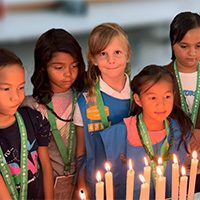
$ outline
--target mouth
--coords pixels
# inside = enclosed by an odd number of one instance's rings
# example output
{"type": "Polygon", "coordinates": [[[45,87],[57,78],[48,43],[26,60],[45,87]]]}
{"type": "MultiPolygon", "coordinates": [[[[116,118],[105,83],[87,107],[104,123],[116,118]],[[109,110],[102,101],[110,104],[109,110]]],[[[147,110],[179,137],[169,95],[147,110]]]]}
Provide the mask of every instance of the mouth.
{"type": "Polygon", "coordinates": [[[166,113],[166,111],[162,111],[158,112],[155,112],[156,115],[165,115],[166,113]]]}

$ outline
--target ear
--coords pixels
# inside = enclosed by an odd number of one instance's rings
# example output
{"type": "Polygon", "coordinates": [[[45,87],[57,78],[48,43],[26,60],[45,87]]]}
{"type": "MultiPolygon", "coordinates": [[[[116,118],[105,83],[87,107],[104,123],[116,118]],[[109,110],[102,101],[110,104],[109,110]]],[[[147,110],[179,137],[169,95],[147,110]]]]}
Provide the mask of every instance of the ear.
{"type": "Polygon", "coordinates": [[[133,97],[135,102],[138,106],[142,107],[142,104],[140,98],[138,94],[134,94],[133,97]]]}

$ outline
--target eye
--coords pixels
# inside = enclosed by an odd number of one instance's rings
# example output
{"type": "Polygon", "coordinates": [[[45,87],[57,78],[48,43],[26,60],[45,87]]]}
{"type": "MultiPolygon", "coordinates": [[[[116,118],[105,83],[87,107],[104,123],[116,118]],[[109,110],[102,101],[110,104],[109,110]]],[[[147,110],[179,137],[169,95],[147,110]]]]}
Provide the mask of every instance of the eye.
{"type": "Polygon", "coordinates": [[[107,53],[103,51],[99,53],[99,56],[102,57],[106,57],[107,55],[107,53]]]}
{"type": "Polygon", "coordinates": [[[9,91],[9,88],[0,88],[0,90],[5,91],[9,91]]]}
{"type": "Polygon", "coordinates": [[[200,48],[200,43],[198,44],[197,44],[196,48],[200,48]]]}
{"type": "Polygon", "coordinates": [[[79,67],[79,63],[75,63],[70,66],[71,69],[79,67]]]}
{"type": "Polygon", "coordinates": [[[56,70],[62,70],[63,68],[63,66],[61,65],[56,65],[52,67],[56,70]]]}
{"type": "Polygon", "coordinates": [[[24,86],[22,86],[18,89],[20,90],[24,90],[24,86]]]}
{"type": "Polygon", "coordinates": [[[148,98],[153,101],[157,99],[156,98],[155,96],[152,96],[148,98]]]}
{"type": "Polygon", "coordinates": [[[171,99],[172,95],[167,95],[166,94],[165,99],[171,99]]]}
{"type": "Polygon", "coordinates": [[[185,44],[180,44],[180,47],[184,49],[185,48],[187,48],[187,45],[185,44]]]}

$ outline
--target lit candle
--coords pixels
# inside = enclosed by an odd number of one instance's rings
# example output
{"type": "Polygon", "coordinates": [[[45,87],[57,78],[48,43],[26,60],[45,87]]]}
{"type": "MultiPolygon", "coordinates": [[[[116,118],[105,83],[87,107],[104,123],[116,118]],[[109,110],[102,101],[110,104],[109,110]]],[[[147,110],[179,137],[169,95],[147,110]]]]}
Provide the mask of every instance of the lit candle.
{"type": "Polygon", "coordinates": [[[148,161],[146,157],[144,157],[145,166],[144,169],[144,177],[146,181],[149,185],[150,186],[151,172],[151,168],[148,163],[148,161]]]}
{"type": "Polygon", "coordinates": [[[86,196],[82,188],[79,193],[80,197],[81,200],[86,200],[86,196]]]}
{"type": "Polygon", "coordinates": [[[159,176],[157,168],[158,169],[159,167],[162,173],[163,175],[164,173],[164,169],[163,162],[161,157],[159,157],[158,160],[158,165],[156,167],[156,180],[159,176]]]}
{"type": "Polygon", "coordinates": [[[98,171],[96,177],[97,181],[96,186],[96,200],[103,200],[104,198],[104,183],[105,182],[101,181],[101,175],[100,171],[98,171]]]}
{"type": "Polygon", "coordinates": [[[172,165],[172,199],[174,200],[178,200],[178,196],[179,182],[179,166],[177,158],[175,154],[173,154],[173,161],[174,163],[172,165]]]}
{"type": "Polygon", "coordinates": [[[141,185],[140,192],[140,200],[149,200],[149,185],[150,184],[146,183],[144,176],[140,174],[139,177],[142,183],[141,185]]]}
{"type": "Polygon", "coordinates": [[[188,200],[193,200],[194,196],[195,185],[196,179],[197,168],[198,164],[197,153],[196,151],[193,151],[192,156],[190,170],[189,186],[188,195],[188,200]]]}
{"type": "Polygon", "coordinates": [[[165,198],[166,182],[166,177],[164,177],[162,172],[161,168],[158,167],[156,170],[157,170],[158,178],[157,176],[156,183],[156,200],[164,200],[165,198]]]}
{"type": "Polygon", "coordinates": [[[107,172],[106,171],[105,176],[106,192],[106,199],[109,200],[113,200],[113,176],[111,171],[110,170],[110,166],[106,161],[105,166],[105,168],[107,172]]]}
{"type": "Polygon", "coordinates": [[[134,183],[134,179],[135,171],[133,169],[132,162],[130,158],[129,161],[129,170],[127,172],[126,187],[126,200],[131,200],[133,199],[134,183]]]}
{"type": "Polygon", "coordinates": [[[187,187],[188,177],[185,175],[186,173],[185,169],[182,165],[181,172],[182,170],[182,175],[180,179],[180,186],[179,199],[182,200],[186,200],[187,191],[187,187]]]}

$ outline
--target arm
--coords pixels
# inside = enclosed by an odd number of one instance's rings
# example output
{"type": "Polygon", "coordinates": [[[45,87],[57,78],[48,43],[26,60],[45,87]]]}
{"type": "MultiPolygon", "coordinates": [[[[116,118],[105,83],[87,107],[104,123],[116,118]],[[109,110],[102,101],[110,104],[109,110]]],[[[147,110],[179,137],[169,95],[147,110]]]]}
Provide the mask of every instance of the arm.
{"type": "Polygon", "coordinates": [[[53,172],[52,167],[50,161],[48,150],[48,147],[44,146],[40,146],[38,149],[39,157],[41,162],[43,175],[43,179],[44,195],[45,199],[49,199],[47,200],[53,199],[53,172]]]}
{"type": "Polygon", "coordinates": [[[88,188],[85,179],[85,170],[81,170],[82,163],[81,165],[80,162],[81,162],[79,158],[83,157],[85,155],[86,151],[84,137],[84,128],[80,126],[76,126],[76,158],[78,162],[77,173],[77,180],[76,187],[74,195],[75,195],[75,198],[79,199],[79,190],[82,188],[85,192],[87,199],[89,195],[88,191],[88,188]]]}
{"type": "Polygon", "coordinates": [[[10,195],[6,185],[1,174],[0,175],[0,200],[12,200],[12,199],[10,195]]]}

